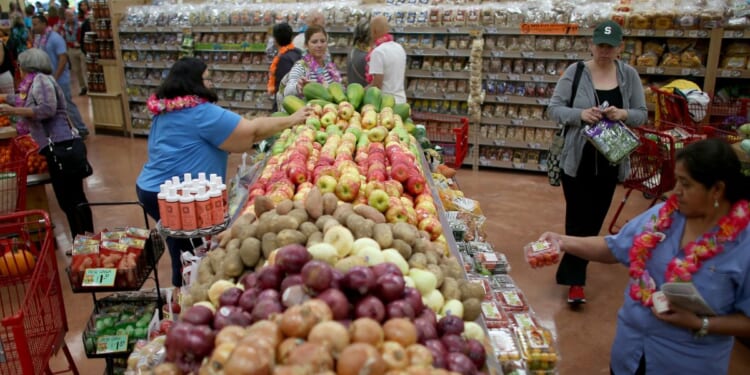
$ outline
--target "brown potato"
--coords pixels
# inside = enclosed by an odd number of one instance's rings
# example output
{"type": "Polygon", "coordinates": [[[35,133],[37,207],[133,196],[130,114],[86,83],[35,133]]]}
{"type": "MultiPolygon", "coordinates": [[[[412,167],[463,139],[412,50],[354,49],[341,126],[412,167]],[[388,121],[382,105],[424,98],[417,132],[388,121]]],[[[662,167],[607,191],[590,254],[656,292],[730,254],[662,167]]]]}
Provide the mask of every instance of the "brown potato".
{"type": "Polygon", "coordinates": [[[291,229],[283,229],[277,234],[276,241],[276,246],[281,247],[291,244],[305,244],[307,240],[307,236],[306,236],[301,232],[297,230],[291,229]]]}
{"type": "Polygon", "coordinates": [[[336,209],[338,205],[338,198],[333,192],[328,192],[322,195],[323,209],[323,214],[332,215],[336,209]]]}
{"type": "Polygon", "coordinates": [[[464,312],[463,319],[466,321],[474,321],[480,316],[481,312],[481,305],[480,300],[474,298],[470,298],[463,301],[464,308],[464,312]]]}
{"type": "Polygon", "coordinates": [[[386,249],[391,247],[393,243],[393,235],[392,230],[390,225],[383,223],[376,223],[373,228],[373,238],[381,247],[381,249],[386,249]]]}
{"type": "Polygon", "coordinates": [[[353,207],[354,212],[363,217],[371,220],[377,223],[386,223],[385,217],[382,213],[373,207],[363,204],[359,204],[353,207]]]}
{"type": "Polygon", "coordinates": [[[276,234],[272,232],[267,232],[269,233],[264,234],[261,241],[261,245],[263,253],[265,259],[268,259],[270,255],[274,250],[278,248],[276,241],[276,234]]]}
{"type": "Polygon", "coordinates": [[[255,214],[256,217],[261,217],[262,214],[266,212],[274,209],[274,204],[272,200],[268,197],[263,195],[255,197],[253,202],[255,214]]]}
{"type": "Polygon", "coordinates": [[[410,259],[410,258],[412,254],[412,249],[410,245],[404,241],[399,239],[394,239],[391,247],[397,250],[401,255],[404,259],[410,259]]]}
{"type": "Polygon", "coordinates": [[[289,213],[294,207],[294,202],[290,200],[285,200],[281,202],[276,206],[276,210],[277,214],[281,215],[285,215],[289,213]]]}
{"type": "Polygon", "coordinates": [[[314,223],[310,222],[304,222],[302,223],[301,223],[298,229],[301,232],[307,237],[309,237],[312,233],[320,231],[316,225],[314,223]]]}
{"type": "Polygon", "coordinates": [[[261,254],[261,241],[253,237],[249,237],[242,241],[239,251],[239,255],[243,263],[247,267],[254,267],[257,263],[260,258],[261,254]]]}
{"type": "Polygon", "coordinates": [[[311,218],[316,219],[323,214],[323,205],[322,196],[320,191],[317,187],[313,187],[308,194],[305,200],[305,208],[308,214],[311,218]]]}

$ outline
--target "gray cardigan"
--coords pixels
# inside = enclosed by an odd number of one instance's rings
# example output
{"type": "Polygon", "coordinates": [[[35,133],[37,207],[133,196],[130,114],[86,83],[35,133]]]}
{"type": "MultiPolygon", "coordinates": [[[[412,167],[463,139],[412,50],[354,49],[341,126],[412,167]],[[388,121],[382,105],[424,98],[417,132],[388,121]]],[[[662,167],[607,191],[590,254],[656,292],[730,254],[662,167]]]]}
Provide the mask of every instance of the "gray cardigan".
{"type": "MultiPolygon", "coordinates": [[[[587,65],[583,70],[572,108],[567,106],[572,90],[572,84],[576,69],[576,62],[568,67],[556,85],[548,107],[548,118],[566,126],[567,130],[564,146],[561,155],[561,168],[567,174],[574,177],[576,176],[586,140],[582,133],[581,111],[596,106],[597,102],[591,72],[587,65]]],[[[616,59],[618,85],[623,98],[623,109],[628,110],[628,117],[625,122],[628,126],[635,127],[645,124],[648,119],[648,112],[646,106],[644,92],[638,72],[631,66],[616,59]]],[[[619,166],[618,180],[622,181],[630,174],[630,163],[627,157],[619,166]]]]}

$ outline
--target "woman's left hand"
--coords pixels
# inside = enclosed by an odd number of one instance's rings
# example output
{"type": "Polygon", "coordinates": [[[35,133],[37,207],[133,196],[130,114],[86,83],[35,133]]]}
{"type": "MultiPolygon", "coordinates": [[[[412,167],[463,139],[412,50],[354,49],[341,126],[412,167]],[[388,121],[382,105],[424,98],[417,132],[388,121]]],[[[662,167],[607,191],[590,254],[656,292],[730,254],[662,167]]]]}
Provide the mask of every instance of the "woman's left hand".
{"type": "Polygon", "coordinates": [[[15,108],[9,105],[5,104],[0,104],[0,116],[13,116],[15,112],[15,108]]]}
{"type": "Polygon", "coordinates": [[[602,111],[603,115],[610,120],[615,121],[623,121],[627,120],[628,116],[627,110],[626,110],[612,106],[609,106],[602,111]]]}
{"type": "Polygon", "coordinates": [[[681,327],[693,330],[699,330],[702,324],[702,319],[694,313],[676,306],[670,305],[669,307],[669,311],[662,313],[658,313],[652,306],[652,311],[657,318],[663,321],[679,327],[681,327]]]}

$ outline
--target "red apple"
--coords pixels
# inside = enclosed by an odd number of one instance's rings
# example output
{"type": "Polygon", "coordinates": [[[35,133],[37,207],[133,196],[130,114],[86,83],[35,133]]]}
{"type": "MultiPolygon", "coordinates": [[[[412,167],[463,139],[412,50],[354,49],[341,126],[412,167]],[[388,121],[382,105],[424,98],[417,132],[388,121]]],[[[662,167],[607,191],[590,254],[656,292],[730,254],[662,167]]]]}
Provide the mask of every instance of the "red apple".
{"type": "Polygon", "coordinates": [[[408,165],[404,163],[400,163],[396,164],[391,164],[391,170],[390,175],[392,179],[397,181],[403,183],[407,181],[410,175],[410,169],[408,165]]]}
{"type": "Polygon", "coordinates": [[[415,202],[417,205],[422,202],[425,201],[434,202],[434,200],[432,196],[429,192],[430,191],[427,191],[422,194],[417,195],[415,198],[415,202]]]}
{"type": "Polygon", "coordinates": [[[361,180],[359,174],[345,173],[347,174],[342,174],[337,183],[334,192],[340,200],[347,202],[352,202],[358,196],[361,185],[361,180]]]}
{"type": "Polygon", "coordinates": [[[411,195],[416,196],[422,194],[425,190],[425,186],[426,182],[424,177],[420,175],[413,175],[409,177],[406,183],[406,187],[408,191],[411,195]]]}
{"type": "Polygon", "coordinates": [[[415,205],[415,209],[419,209],[425,211],[429,213],[433,216],[437,216],[437,211],[436,207],[433,202],[427,201],[423,201],[421,202],[420,202],[415,205]]]}
{"type": "Polygon", "coordinates": [[[419,222],[428,217],[434,216],[435,214],[428,211],[422,208],[415,208],[415,212],[417,217],[417,221],[419,222]]]}
{"type": "Polygon", "coordinates": [[[408,222],[408,215],[405,208],[402,206],[390,206],[386,212],[385,216],[387,221],[391,223],[402,222],[408,222]]]}
{"type": "Polygon", "coordinates": [[[367,173],[367,181],[376,181],[381,182],[385,181],[387,177],[385,171],[383,170],[372,170],[368,172],[367,173]]]}
{"type": "Polygon", "coordinates": [[[441,235],[443,231],[442,226],[440,222],[437,218],[433,216],[434,217],[429,217],[424,219],[419,222],[418,227],[419,229],[424,231],[430,234],[431,238],[433,241],[441,235]]]}
{"type": "Polygon", "coordinates": [[[403,187],[401,183],[397,181],[393,180],[386,180],[385,182],[384,180],[385,189],[389,196],[396,197],[400,197],[403,193],[403,187]]]}
{"type": "Polygon", "coordinates": [[[381,190],[385,191],[385,184],[381,181],[375,181],[377,180],[370,181],[368,180],[364,187],[365,194],[368,196],[375,190],[381,190]]]}
{"type": "Polygon", "coordinates": [[[306,166],[292,166],[288,171],[288,176],[294,183],[298,185],[303,183],[307,181],[307,177],[308,173],[306,166]]]}
{"type": "Polygon", "coordinates": [[[411,198],[407,195],[401,195],[403,196],[399,197],[400,200],[404,206],[405,207],[414,207],[414,204],[411,198]]]}

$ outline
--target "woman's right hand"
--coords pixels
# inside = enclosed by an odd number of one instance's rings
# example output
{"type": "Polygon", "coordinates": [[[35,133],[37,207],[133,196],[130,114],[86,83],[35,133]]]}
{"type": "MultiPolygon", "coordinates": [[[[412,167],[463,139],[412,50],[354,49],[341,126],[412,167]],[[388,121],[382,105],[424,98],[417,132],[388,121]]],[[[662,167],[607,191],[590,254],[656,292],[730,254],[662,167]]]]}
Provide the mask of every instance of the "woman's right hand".
{"type": "Polygon", "coordinates": [[[313,112],[311,106],[306,105],[294,113],[289,117],[292,122],[292,126],[305,123],[307,119],[313,112]]]}
{"type": "Polygon", "coordinates": [[[594,124],[600,121],[603,117],[602,111],[597,107],[592,107],[581,111],[581,122],[589,124],[594,124]]]}
{"type": "Polygon", "coordinates": [[[563,235],[553,232],[545,232],[539,237],[539,241],[547,241],[556,245],[562,250],[563,248],[563,235]]]}

